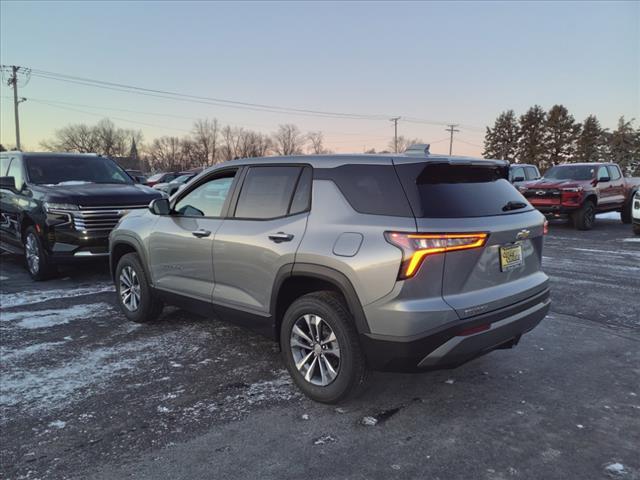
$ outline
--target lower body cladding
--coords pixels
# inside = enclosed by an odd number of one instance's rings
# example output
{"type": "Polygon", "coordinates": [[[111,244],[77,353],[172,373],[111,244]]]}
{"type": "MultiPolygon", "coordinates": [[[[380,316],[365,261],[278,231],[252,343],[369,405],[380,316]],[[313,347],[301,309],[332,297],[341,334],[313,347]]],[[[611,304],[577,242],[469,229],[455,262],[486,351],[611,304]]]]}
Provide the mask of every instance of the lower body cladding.
{"type": "Polygon", "coordinates": [[[550,306],[549,289],[545,290],[527,299],[501,309],[462,320],[450,322],[433,330],[413,337],[395,337],[366,334],[361,335],[361,342],[369,365],[373,370],[407,372],[454,368],[484,354],[496,349],[509,348],[517,344],[521,336],[535,327],[547,314],[550,306]]]}

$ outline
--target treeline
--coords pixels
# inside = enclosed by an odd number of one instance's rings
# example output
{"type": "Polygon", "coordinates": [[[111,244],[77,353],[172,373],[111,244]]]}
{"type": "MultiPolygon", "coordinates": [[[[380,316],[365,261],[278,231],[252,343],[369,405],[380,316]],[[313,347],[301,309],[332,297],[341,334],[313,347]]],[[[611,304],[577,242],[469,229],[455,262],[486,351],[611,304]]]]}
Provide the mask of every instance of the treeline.
{"type": "Polygon", "coordinates": [[[576,122],[574,118],[563,105],[554,105],[547,113],[542,107],[535,105],[518,118],[513,110],[505,111],[498,116],[492,128],[486,127],[483,157],[488,158],[496,158],[536,165],[542,172],[553,165],[566,162],[583,162],[612,161],[620,164],[628,174],[639,173],[640,167],[640,128],[634,128],[633,119],[628,121],[620,117],[616,130],[612,131],[602,127],[596,116],[590,115],[582,123],[576,122]]]}
{"type": "Polygon", "coordinates": [[[292,124],[280,125],[276,131],[270,134],[266,134],[239,127],[223,126],[215,119],[211,120],[207,119],[195,121],[191,132],[180,137],[174,136],[165,136],[157,138],[145,145],[141,131],[118,128],[109,119],[103,119],[95,125],[75,124],[64,127],[56,131],[53,139],[41,143],[42,147],[50,151],[63,151],[83,153],[96,153],[117,159],[128,168],[139,168],[145,171],[160,171],[183,170],[196,167],[206,166],[238,158],[311,153],[319,154],[330,153],[324,146],[322,132],[301,132],[298,127],[292,124]]]}

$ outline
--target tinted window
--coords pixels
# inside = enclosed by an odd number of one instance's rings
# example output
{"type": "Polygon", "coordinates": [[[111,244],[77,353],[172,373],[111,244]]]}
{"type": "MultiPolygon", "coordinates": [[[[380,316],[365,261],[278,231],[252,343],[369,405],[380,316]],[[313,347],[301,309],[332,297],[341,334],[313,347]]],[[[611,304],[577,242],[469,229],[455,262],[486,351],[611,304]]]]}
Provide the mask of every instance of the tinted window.
{"type": "Polygon", "coordinates": [[[516,181],[516,177],[517,178],[521,179],[517,181],[521,181],[525,179],[525,172],[523,167],[512,167],[510,173],[510,180],[512,181],[516,181]]]}
{"type": "Polygon", "coordinates": [[[339,167],[328,169],[314,169],[314,178],[320,180],[332,180],[338,187],[353,209],[360,213],[393,216],[412,217],[412,213],[393,165],[344,165],[339,167]]]}
{"type": "Polygon", "coordinates": [[[506,168],[490,165],[484,166],[417,163],[398,165],[397,169],[413,211],[418,218],[456,218],[488,216],[523,212],[534,209],[506,178],[507,174],[506,168]]]}
{"type": "Polygon", "coordinates": [[[11,161],[8,169],[7,176],[14,177],[15,186],[17,190],[21,190],[24,185],[24,177],[22,163],[21,159],[14,157],[11,161]]]}
{"type": "Polygon", "coordinates": [[[595,166],[575,165],[565,165],[561,166],[555,166],[551,168],[545,173],[544,178],[548,179],[563,180],[589,180],[594,178],[595,170],[595,166]]]}
{"type": "Polygon", "coordinates": [[[279,217],[287,215],[293,192],[302,167],[286,166],[269,166],[265,167],[251,167],[244,180],[235,212],[235,218],[248,218],[263,219],[279,217]]]}
{"type": "Polygon", "coordinates": [[[133,183],[131,177],[114,162],[109,158],[94,156],[38,156],[25,159],[28,175],[31,182],[37,184],[56,185],[70,183],[129,184],[133,183]]]}
{"type": "Polygon", "coordinates": [[[298,181],[298,184],[291,205],[289,212],[290,214],[294,214],[306,211],[310,208],[312,177],[312,171],[310,167],[305,167],[302,172],[298,181]]]}
{"type": "Polygon", "coordinates": [[[211,180],[197,187],[179,200],[174,207],[174,211],[178,214],[184,216],[194,216],[217,217],[221,216],[223,207],[233,180],[233,173],[230,176],[211,180]]]}
{"type": "Polygon", "coordinates": [[[538,178],[539,178],[539,173],[536,167],[526,167],[525,170],[527,180],[534,180],[538,178]]]}
{"type": "Polygon", "coordinates": [[[4,156],[0,157],[0,176],[6,176],[6,175],[10,161],[10,158],[7,156],[4,156]]]}
{"type": "Polygon", "coordinates": [[[617,180],[621,178],[621,175],[618,167],[611,165],[607,167],[610,175],[609,175],[612,180],[617,180]]]}

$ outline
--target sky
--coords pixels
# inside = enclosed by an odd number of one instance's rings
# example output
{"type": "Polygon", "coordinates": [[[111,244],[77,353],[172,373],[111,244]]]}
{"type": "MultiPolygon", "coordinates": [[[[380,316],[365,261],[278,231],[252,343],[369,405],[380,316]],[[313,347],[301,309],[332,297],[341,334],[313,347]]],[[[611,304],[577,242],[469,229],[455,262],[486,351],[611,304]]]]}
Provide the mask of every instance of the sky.
{"type": "MultiPolygon", "coordinates": [[[[146,142],[163,135],[181,136],[189,133],[196,118],[216,118],[223,124],[243,127],[267,133],[275,131],[279,124],[294,123],[303,131],[323,131],[326,147],[341,153],[386,148],[393,135],[392,116],[400,116],[398,134],[432,143],[432,152],[448,152],[447,123],[459,124],[453,147],[454,155],[481,155],[485,127],[501,112],[512,108],[519,116],[536,103],[547,109],[557,103],[564,104],[579,122],[594,113],[605,127],[614,129],[620,116],[640,119],[640,2],[315,2],[49,2],[0,2],[0,63],[56,73],[206,97],[300,109],[360,114],[376,118],[351,119],[259,111],[130,94],[32,76],[28,83],[19,86],[19,95],[28,99],[19,105],[23,149],[35,150],[59,128],[71,123],[92,123],[110,117],[118,126],[142,130],[146,142]]],[[[12,92],[4,77],[0,91],[0,144],[15,145],[12,92]]]]}

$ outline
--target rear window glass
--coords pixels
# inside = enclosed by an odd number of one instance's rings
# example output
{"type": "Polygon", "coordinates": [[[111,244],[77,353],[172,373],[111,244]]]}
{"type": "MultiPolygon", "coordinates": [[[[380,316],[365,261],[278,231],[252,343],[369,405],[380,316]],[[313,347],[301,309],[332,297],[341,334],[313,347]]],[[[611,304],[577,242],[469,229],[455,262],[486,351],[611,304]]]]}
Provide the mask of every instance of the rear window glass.
{"type": "Polygon", "coordinates": [[[412,213],[405,196],[393,165],[345,165],[329,169],[314,169],[314,178],[320,180],[330,180],[334,182],[354,210],[360,213],[390,216],[412,217],[412,213]]]}
{"type": "Polygon", "coordinates": [[[510,182],[505,177],[507,173],[505,167],[416,163],[397,165],[397,170],[414,213],[419,218],[458,218],[488,216],[523,212],[534,209],[510,182]]]}

